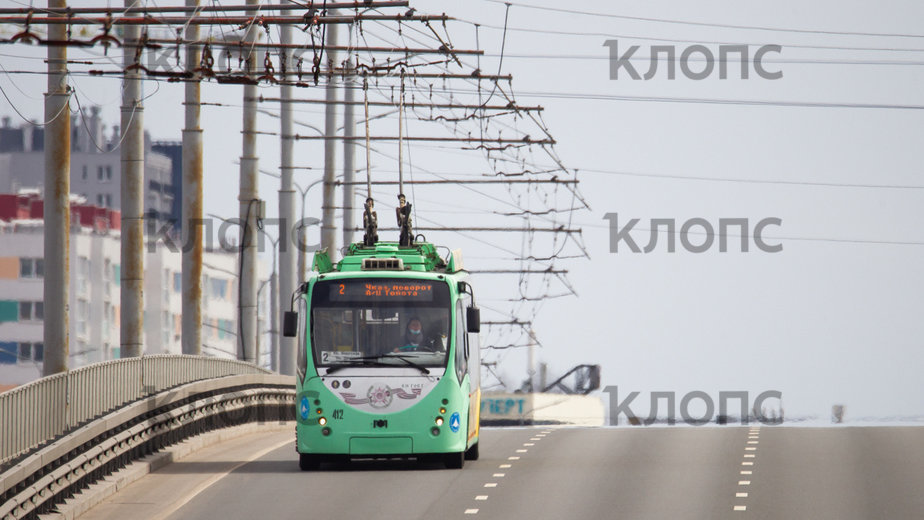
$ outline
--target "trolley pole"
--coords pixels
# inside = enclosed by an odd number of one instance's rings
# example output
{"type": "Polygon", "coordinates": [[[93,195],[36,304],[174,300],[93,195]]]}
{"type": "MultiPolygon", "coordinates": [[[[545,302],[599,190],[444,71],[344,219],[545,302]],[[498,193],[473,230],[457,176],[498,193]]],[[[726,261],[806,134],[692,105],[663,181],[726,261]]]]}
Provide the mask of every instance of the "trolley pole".
{"type": "Polygon", "coordinates": [[[354,164],[355,143],[354,139],[355,127],[354,105],[356,84],[352,77],[352,68],[348,73],[344,85],[344,135],[343,152],[344,156],[343,177],[343,245],[347,246],[353,242],[354,216],[354,188],[352,184],[354,180],[355,168],[354,164]]]}
{"type": "MultiPolygon", "coordinates": [[[[292,104],[287,102],[292,96],[292,86],[285,82],[280,88],[280,96],[283,101],[280,106],[280,136],[281,150],[279,204],[280,218],[282,222],[278,241],[279,249],[279,271],[277,305],[280,310],[288,310],[290,306],[290,299],[303,273],[299,271],[296,278],[295,250],[288,246],[296,219],[293,184],[293,133],[292,104]]],[[[279,337],[278,370],[282,375],[295,375],[295,338],[279,337]]],[[[292,32],[291,25],[285,24],[280,27],[281,33],[281,41],[284,45],[292,43],[292,32]]],[[[290,51],[283,51],[283,57],[285,70],[292,70],[293,65],[290,51]]],[[[299,222],[299,239],[295,242],[299,250],[303,248],[301,237],[301,227],[303,223],[299,222]]],[[[271,329],[278,331],[280,325],[274,317],[271,329]]]]}
{"type": "MultiPolygon", "coordinates": [[[[336,75],[332,72],[328,75],[328,82],[326,88],[325,129],[324,150],[325,164],[323,188],[321,236],[321,248],[326,248],[333,262],[337,260],[335,213],[335,175],[336,145],[335,136],[337,129],[336,119],[337,103],[336,75]]],[[[327,44],[330,48],[337,44],[337,24],[330,24],[326,26],[327,36],[327,44]]],[[[328,69],[333,70],[337,64],[337,53],[332,49],[327,49],[328,69]]]]}
{"type": "MultiPolygon", "coordinates": [[[[144,217],[143,193],[144,177],[144,149],[142,93],[140,71],[133,69],[124,73],[121,118],[122,141],[121,148],[121,197],[122,219],[121,258],[121,306],[120,329],[121,357],[137,357],[143,354],[143,313],[144,251],[143,221],[144,217]]],[[[123,64],[126,69],[140,59],[139,35],[141,26],[125,26],[124,31],[124,45],[123,64]]],[[[134,0],[125,0],[124,5],[128,9],[134,5],[134,0]]]]}
{"type": "MultiPolygon", "coordinates": [[[[43,329],[45,350],[42,375],[47,376],[68,370],[69,340],[69,243],[70,221],[69,197],[70,187],[70,137],[69,88],[67,84],[67,46],[49,46],[47,51],[48,59],[47,93],[45,99],[44,118],[48,123],[45,128],[44,161],[44,263],[45,269],[43,294],[45,314],[43,329]]],[[[66,26],[49,26],[48,30],[49,40],[66,40],[66,26]]],[[[49,0],[48,8],[66,8],[66,0],[49,0]]]]}
{"type": "MultiPolygon", "coordinates": [[[[240,323],[238,328],[240,349],[244,362],[257,363],[259,353],[257,347],[258,334],[257,325],[257,256],[258,231],[256,223],[260,205],[258,187],[258,159],[256,153],[256,98],[258,93],[256,85],[246,84],[244,88],[243,99],[243,135],[242,155],[240,160],[239,207],[241,227],[240,251],[241,259],[239,314],[240,323]]],[[[255,54],[249,45],[256,40],[256,26],[251,24],[247,29],[244,39],[243,49],[247,52],[246,59],[247,74],[252,74],[255,70],[255,54]]],[[[247,0],[247,5],[257,6],[259,0],[247,0]]],[[[256,16],[256,10],[246,12],[250,16],[256,16]]]]}
{"type": "MultiPolygon", "coordinates": [[[[182,209],[181,226],[183,238],[182,269],[182,354],[201,355],[201,337],[202,315],[201,310],[202,288],[201,284],[202,276],[203,233],[202,229],[203,209],[203,175],[202,134],[200,114],[200,82],[195,79],[185,84],[185,127],[182,133],[182,209]]],[[[186,68],[191,74],[198,66],[202,56],[198,46],[188,45],[186,49],[186,68]]],[[[186,40],[199,40],[199,26],[190,24],[185,31],[186,40]]],[[[186,6],[197,7],[200,0],[186,0],[186,6]]]]}

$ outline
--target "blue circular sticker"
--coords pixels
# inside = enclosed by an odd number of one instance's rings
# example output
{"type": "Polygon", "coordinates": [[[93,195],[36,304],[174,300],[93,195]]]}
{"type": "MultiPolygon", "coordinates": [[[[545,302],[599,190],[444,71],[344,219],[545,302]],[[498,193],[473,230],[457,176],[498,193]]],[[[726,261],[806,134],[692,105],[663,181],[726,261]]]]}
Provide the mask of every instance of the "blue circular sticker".
{"type": "Polygon", "coordinates": [[[308,418],[310,411],[310,407],[308,398],[303,396],[300,402],[299,411],[301,417],[304,421],[308,418]]]}
{"type": "Polygon", "coordinates": [[[450,418],[449,424],[450,428],[453,433],[457,433],[460,428],[460,416],[458,412],[454,412],[450,418]]]}

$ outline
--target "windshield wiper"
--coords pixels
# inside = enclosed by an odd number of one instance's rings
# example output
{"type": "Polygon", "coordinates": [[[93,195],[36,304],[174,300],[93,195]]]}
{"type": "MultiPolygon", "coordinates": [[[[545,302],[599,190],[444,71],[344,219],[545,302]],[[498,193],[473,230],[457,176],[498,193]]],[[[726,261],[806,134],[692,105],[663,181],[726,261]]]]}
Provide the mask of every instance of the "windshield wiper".
{"type": "MultiPolygon", "coordinates": [[[[394,358],[399,359],[408,365],[418,370],[424,374],[429,376],[430,371],[426,368],[410,360],[403,356],[390,353],[360,358],[359,359],[363,361],[372,361],[385,358],[389,359],[394,358]]],[[[383,362],[379,364],[392,366],[383,362]]]]}

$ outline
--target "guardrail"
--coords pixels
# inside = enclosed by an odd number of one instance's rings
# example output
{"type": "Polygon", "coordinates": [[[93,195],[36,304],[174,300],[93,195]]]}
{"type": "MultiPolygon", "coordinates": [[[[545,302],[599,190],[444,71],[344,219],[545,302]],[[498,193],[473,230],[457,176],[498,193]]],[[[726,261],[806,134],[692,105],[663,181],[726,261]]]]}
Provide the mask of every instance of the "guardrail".
{"type": "Polygon", "coordinates": [[[231,375],[270,374],[269,371],[241,361],[201,356],[175,355],[154,355],[103,362],[42,378],[0,394],[0,468],[33,449],[55,438],[68,433],[90,420],[126,404],[186,383],[231,375]]]}
{"type": "Polygon", "coordinates": [[[54,510],[55,505],[131,462],[163,448],[204,432],[249,423],[264,424],[295,420],[295,390],[293,377],[273,374],[250,374],[221,377],[188,383],[130,402],[75,428],[70,432],[35,449],[0,472],[0,520],[31,518],[54,510]]]}

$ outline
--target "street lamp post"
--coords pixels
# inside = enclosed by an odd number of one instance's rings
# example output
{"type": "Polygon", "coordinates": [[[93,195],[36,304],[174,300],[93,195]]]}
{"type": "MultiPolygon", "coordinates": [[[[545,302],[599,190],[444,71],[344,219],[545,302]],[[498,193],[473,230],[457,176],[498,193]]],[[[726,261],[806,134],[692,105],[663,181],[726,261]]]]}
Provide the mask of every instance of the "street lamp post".
{"type": "MultiPolygon", "coordinates": [[[[271,337],[271,362],[273,371],[278,371],[278,361],[279,357],[278,346],[278,336],[276,328],[278,306],[277,305],[277,253],[278,245],[281,235],[274,239],[263,229],[257,228],[262,234],[268,238],[273,245],[272,251],[273,253],[272,270],[271,275],[269,280],[262,283],[257,292],[257,301],[259,301],[259,296],[267,282],[269,282],[271,294],[270,313],[270,319],[272,324],[269,330],[271,337]]],[[[259,358],[260,344],[259,340],[260,332],[258,326],[256,337],[255,363],[259,363],[259,358]]],[[[227,223],[232,223],[231,221],[210,212],[207,216],[218,219],[227,223]]],[[[239,311],[238,319],[240,320],[241,316],[239,311]]]]}

